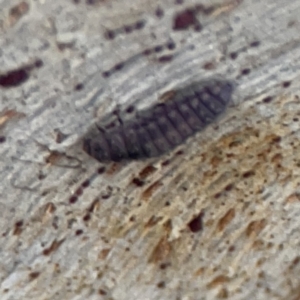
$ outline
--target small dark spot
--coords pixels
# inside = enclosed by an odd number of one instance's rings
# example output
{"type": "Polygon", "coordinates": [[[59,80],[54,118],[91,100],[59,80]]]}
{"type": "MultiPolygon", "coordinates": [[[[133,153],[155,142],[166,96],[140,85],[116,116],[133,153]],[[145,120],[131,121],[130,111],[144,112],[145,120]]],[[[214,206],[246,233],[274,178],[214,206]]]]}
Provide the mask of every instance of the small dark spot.
{"type": "Polygon", "coordinates": [[[233,252],[235,250],[235,246],[231,245],[228,249],[229,252],[233,252]]]}
{"type": "Polygon", "coordinates": [[[248,171],[242,174],[244,175],[241,175],[245,178],[247,178],[251,177],[255,175],[255,172],[251,170],[249,171],[248,171]]]}
{"type": "Polygon", "coordinates": [[[183,154],[185,153],[181,150],[178,151],[174,154],[177,155],[178,155],[178,156],[183,154]]]}
{"type": "Polygon", "coordinates": [[[238,57],[238,53],[236,52],[231,52],[229,55],[232,60],[234,60],[238,57]]]}
{"type": "Polygon", "coordinates": [[[241,73],[243,75],[248,75],[249,74],[251,70],[248,68],[246,68],[242,70],[241,73]]]}
{"type": "Polygon", "coordinates": [[[54,131],[56,135],[55,141],[58,143],[61,143],[69,136],[63,133],[58,129],[54,129],[54,131]]]}
{"type": "Polygon", "coordinates": [[[111,186],[107,186],[106,189],[106,191],[102,192],[101,196],[103,200],[104,198],[105,200],[110,198],[112,194],[113,188],[111,186]]]}
{"type": "Polygon", "coordinates": [[[81,83],[79,83],[75,85],[74,90],[79,91],[83,89],[84,85],[81,83]]]}
{"type": "Polygon", "coordinates": [[[74,4],[76,4],[80,3],[80,0],[73,0],[74,4]]]}
{"type": "Polygon", "coordinates": [[[283,87],[286,88],[290,86],[291,82],[292,81],[284,81],[282,84],[283,87]]]}
{"type": "Polygon", "coordinates": [[[176,48],[176,44],[172,41],[171,41],[167,43],[166,46],[169,50],[174,50],[176,48]]]}
{"type": "Polygon", "coordinates": [[[165,206],[170,206],[171,205],[169,201],[168,200],[165,204],[165,206]]]}
{"type": "Polygon", "coordinates": [[[164,11],[161,9],[163,8],[157,7],[155,11],[155,15],[159,18],[162,18],[164,15],[164,11]]]}
{"type": "Polygon", "coordinates": [[[279,143],[281,141],[281,137],[279,136],[276,137],[272,139],[274,140],[272,140],[274,144],[275,143],[279,143]]]}
{"type": "Polygon", "coordinates": [[[140,20],[136,22],[135,27],[136,30],[140,30],[140,29],[144,28],[145,24],[145,21],[141,20],[140,20]]]}
{"type": "Polygon", "coordinates": [[[65,43],[61,42],[57,42],[57,46],[60,51],[63,51],[69,48],[72,48],[73,47],[73,43],[71,42],[67,43],[67,42],[65,43]]]}
{"type": "Polygon", "coordinates": [[[160,166],[166,166],[170,164],[170,160],[166,160],[160,164],[162,165],[160,166]]]}
{"type": "Polygon", "coordinates": [[[165,288],[165,283],[166,282],[162,281],[158,283],[157,286],[159,288],[165,288]]]}
{"type": "Polygon", "coordinates": [[[130,217],[129,220],[131,222],[135,222],[136,220],[136,215],[135,217],[134,215],[130,217]]]}
{"type": "Polygon", "coordinates": [[[129,25],[125,25],[124,28],[125,33],[129,34],[130,33],[133,31],[133,27],[129,25]]]}
{"type": "Polygon", "coordinates": [[[208,62],[203,65],[203,69],[207,70],[211,70],[215,69],[216,66],[215,65],[213,62],[208,62]]]}
{"type": "Polygon", "coordinates": [[[197,21],[194,10],[188,9],[186,10],[181,12],[176,15],[174,19],[173,26],[173,30],[184,30],[191,26],[192,25],[197,25],[197,21]]]}
{"type": "Polygon", "coordinates": [[[221,198],[219,197],[223,194],[221,193],[216,193],[214,196],[215,199],[221,198]]]}
{"type": "Polygon", "coordinates": [[[199,214],[190,221],[188,225],[191,231],[195,233],[196,232],[202,231],[203,229],[203,219],[202,221],[204,214],[202,211],[200,214],[199,214]]]}
{"type": "Polygon", "coordinates": [[[107,193],[108,194],[104,194],[100,197],[103,197],[101,198],[105,200],[110,198],[111,194],[107,193]]]}
{"type": "Polygon", "coordinates": [[[172,264],[168,263],[161,263],[160,265],[160,269],[164,270],[170,266],[172,264]]]}
{"type": "Polygon", "coordinates": [[[29,275],[30,280],[33,280],[39,277],[40,273],[41,272],[31,272],[29,275]]]}
{"type": "Polygon", "coordinates": [[[126,113],[132,113],[135,109],[135,107],[134,106],[130,106],[126,109],[126,113]]]}
{"type": "Polygon", "coordinates": [[[176,4],[180,5],[184,3],[184,1],[182,0],[175,0],[175,4],[176,4]]]}
{"type": "Polygon", "coordinates": [[[83,193],[82,187],[81,189],[80,187],[75,191],[75,195],[78,196],[82,195],[83,193]]]}
{"type": "Polygon", "coordinates": [[[4,136],[0,136],[0,143],[4,143],[6,141],[6,137],[4,136]]]}
{"type": "Polygon", "coordinates": [[[88,5],[92,5],[97,4],[97,2],[100,0],[86,0],[86,4],[88,5]]]}
{"type": "Polygon", "coordinates": [[[103,166],[99,168],[98,167],[97,173],[99,174],[103,174],[105,171],[106,170],[104,166],[103,166]]]}
{"type": "Polygon", "coordinates": [[[139,187],[141,187],[146,183],[144,181],[139,179],[140,178],[134,178],[132,181],[132,183],[139,187]]]}
{"type": "Polygon", "coordinates": [[[116,64],[114,67],[114,70],[118,71],[122,69],[124,66],[124,64],[122,63],[118,63],[120,64],[116,64]]]}
{"type": "Polygon", "coordinates": [[[229,191],[233,189],[234,185],[233,184],[229,184],[223,189],[228,192],[229,191]]]}
{"type": "Polygon", "coordinates": [[[69,203],[72,204],[76,203],[78,199],[78,197],[74,195],[69,198],[69,203]]]}
{"type": "Polygon", "coordinates": [[[273,99],[274,98],[270,96],[268,96],[266,97],[262,100],[264,103],[270,103],[273,99]]]}
{"type": "Polygon", "coordinates": [[[91,218],[90,214],[86,214],[83,218],[83,221],[86,222],[90,220],[91,218]]]}
{"type": "Polygon", "coordinates": [[[7,88],[11,87],[15,87],[20,85],[24,83],[24,82],[28,80],[29,76],[28,72],[27,72],[24,67],[23,69],[20,69],[14,70],[2,75],[0,75],[0,86],[7,88]]]}
{"type": "Polygon", "coordinates": [[[83,182],[82,182],[81,186],[84,188],[88,187],[90,185],[90,181],[88,179],[86,180],[83,182]]]}
{"type": "Polygon", "coordinates": [[[78,230],[77,229],[75,233],[77,236],[82,234],[83,232],[83,230],[79,229],[78,230]]]}
{"type": "Polygon", "coordinates": [[[111,72],[109,71],[104,71],[102,74],[103,77],[106,78],[110,76],[111,74],[111,72]]]}
{"type": "Polygon", "coordinates": [[[163,56],[162,56],[158,58],[158,62],[162,63],[166,63],[171,61],[173,59],[173,55],[165,55],[163,56]]]}
{"type": "Polygon", "coordinates": [[[105,290],[101,289],[99,289],[99,294],[105,296],[103,295],[107,295],[107,292],[105,290]]]}
{"type": "Polygon", "coordinates": [[[147,56],[151,54],[152,52],[152,50],[150,49],[145,49],[143,52],[143,54],[147,56]]]}
{"type": "MultiPolygon", "coordinates": [[[[105,124],[105,129],[111,129],[116,127],[116,123],[114,122],[112,122],[110,123],[106,125],[105,124]]],[[[117,113],[112,113],[115,114],[117,113]]]]}
{"type": "Polygon", "coordinates": [[[39,173],[37,177],[39,180],[42,180],[46,178],[46,175],[44,173],[40,172],[39,173]]]}
{"type": "Polygon", "coordinates": [[[38,68],[42,67],[44,64],[42,60],[41,59],[37,59],[34,64],[35,67],[38,68]]]}
{"type": "Polygon", "coordinates": [[[260,45],[260,41],[254,41],[250,43],[250,47],[258,47],[260,45]]]}
{"type": "Polygon", "coordinates": [[[110,40],[114,39],[115,37],[115,32],[111,30],[107,30],[105,33],[105,37],[110,40]]]}
{"type": "Polygon", "coordinates": [[[203,26],[199,23],[198,23],[194,26],[194,30],[197,32],[200,32],[203,28],[203,26]]]}
{"type": "Polygon", "coordinates": [[[294,118],[293,119],[294,122],[298,122],[300,120],[296,117],[294,118]]]}
{"type": "Polygon", "coordinates": [[[15,223],[16,228],[17,227],[22,227],[24,223],[23,222],[22,220],[15,223]]]}
{"type": "Polygon", "coordinates": [[[154,47],[154,51],[157,53],[161,52],[163,50],[163,46],[159,45],[154,47]]]}

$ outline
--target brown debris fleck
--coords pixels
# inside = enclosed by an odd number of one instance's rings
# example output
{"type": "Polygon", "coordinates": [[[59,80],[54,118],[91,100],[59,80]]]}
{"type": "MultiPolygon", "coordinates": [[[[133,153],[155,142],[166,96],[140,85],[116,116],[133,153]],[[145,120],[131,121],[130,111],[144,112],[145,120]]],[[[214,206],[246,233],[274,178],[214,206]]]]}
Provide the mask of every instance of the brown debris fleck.
{"type": "Polygon", "coordinates": [[[207,287],[210,289],[214,288],[222,284],[229,282],[230,278],[228,276],[222,275],[218,275],[220,276],[215,277],[211,282],[207,284],[207,287]]]}
{"type": "Polygon", "coordinates": [[[13,230],[13,235],[20,235],[22,233],[23,229],[23,221],[19,221],[15,223],[14,232],[13,230]]]}
{"type": "Polygon", "coordinates": [[[18,112],[14,110],[6,110],[0,113],[0,127],[4,126],[6,123],[12,119],[20,119],[25,117],[26,115],[23,113],[18,112]]]}
{"type": "Polygon", "coordinates": [[[169,255],[171,251],[171,246],[169,242],[168,241],[166,236],[164,236],[157,244],[153,250],[151,254],[149,259],[149,263],[157,263],[162,261],[166,259],[169,255]]]}
{"type": "Polygon", "coordinates": [[[246,235],[249,237],[254,234],[254,235],[258,235],[264,228],[267,224],[267,221],[264,219],[259,220],[250,222],[246,229],[246,235]]]}
{"type": "Polygon", "coordinates": [[[46,256],[50,255],[50,254],[58,249],[64,241],[66,239],[61,239],[60,241],[54,240],[50,246],[50,247],[47,248],[43,250],[43,254],[46,256]]]}
{"type": "Polygon", "coordinates": [[[155,182],[146,189],[143,191],[142,196],[143,199],[146,200],[151,197],[154,192],[161,186],[164,185],[159,181],[157,181],[155,182]]]}
{"type": "Polygon", "coordinates": [[[11,8],[9,13],[10,17],[10,22],[11,26],[12,26],[17,23],[19,19],[27,13],[29,9],[29,5],[27,2],[23,1],[16,5],[11,8]]]}
{"type": "Polygon", "coordinates": [[[225,215],[219,220],[218,225],[218,229],[219,231],[223,231],[226,226],[234,219],[235,215],[235,209],[231,208],[232,209],[229,209],[225,215]]]}
{"type": "Polygon", "coordinates": [[[30,280],[33,280],[39,277],[40,273],[41,272],[31,272],[29,275],[30,280]]]}

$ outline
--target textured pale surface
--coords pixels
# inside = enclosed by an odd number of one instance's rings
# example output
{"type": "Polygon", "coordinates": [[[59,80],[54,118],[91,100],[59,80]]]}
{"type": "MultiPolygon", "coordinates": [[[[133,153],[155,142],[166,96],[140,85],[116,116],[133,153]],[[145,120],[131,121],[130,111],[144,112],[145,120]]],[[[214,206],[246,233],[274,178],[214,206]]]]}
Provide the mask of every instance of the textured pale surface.
{"type": "Polygon", "coordinates": [[[31,77],[18,87],[0,87],[0,134],[7,138],[0,146],[0,261],[1,299],[185,299],[300,299],[300,234],[300,193],[300,153],[299,128],[300,100],[298,96],[300,72],[300,2],[292,0],[239,1],[219,2],[210,13],[197,15],[204,28],[199,33],[193,30],[173,31],[172,26],[175,13],[196,4],[189,0],[180,5],[170,1],[136,0],[124,1],[36,1],[22,2],[2,0],[0,7],[0,74],[26,66],[31,77]],[[234,104],[219,122],[181,147],[169,155],[157,160],[106,166],[106,172],[96,176],[95,171],[102,166],[81,152],[79,140],[98,117],[102,116],[119,104],[126,106],[135,103],[141,108],[155,102],[165,92],[212,75],[222,75],[237,82],[234,104]],[[170,52],[154,53],[148,56],[136,55],[148,48],[167,43],[171,38],[176,44],[173,60],[160,64],[157,58],[170,52]],[[145,19],[145,27],[130,34],[121,33],[113,40],[105,39],[105,29],[113,29],[145,19]],[[101,73],[123,61],[127,61],[123,69],[104,79],[101,73]],[[154,13],[159,5],[165,13],[161,19],[154,13]],[[202,221],[201,227],[189,223],[197,216],[202,221]],[[91,185],[80,190],[81,184],[89,177],[91,185]],[[39,68],[31,66],[38,58],[44,62],[39,68]],[[73,89],[79,83],[83,84],[82,90],[73,89]],[[82,192],[77,199],[71,195],[82,192]]]}

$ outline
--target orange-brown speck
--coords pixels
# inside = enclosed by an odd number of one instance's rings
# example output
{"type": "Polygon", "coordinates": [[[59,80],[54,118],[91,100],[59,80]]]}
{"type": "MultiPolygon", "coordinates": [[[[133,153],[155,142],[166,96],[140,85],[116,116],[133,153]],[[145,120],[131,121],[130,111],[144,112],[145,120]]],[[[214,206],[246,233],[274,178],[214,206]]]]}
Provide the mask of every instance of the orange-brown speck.
{"type": "Polygon", "coordinates": [[[24,1],[23,1],[18,4],[14,6],[10,9],[10,24],[13,25],[23,16],[27,13],[29,9],[29,4],[24,1]]]}
{"type": "Polygon", "coordinates": [[[164,102],[168,101],[174,97],[176,93],[176,91],[175,90],[172,90],[168,91],[162,94],[159,99],[161,101],[159,102],[164,102]]]}
{"type": "Polygon", "coordinates": [[[223,217],[219,220],[218,225],[218,229],[219,231],[223,231],[226,226],[228,226],[229,223],[234,219],[235,215],[235,209],[231,208],[232,209],[229,209],[223,217]]]}
{"type": "Polygon", "coordinates": [[[98,258],[104,260],[102,259],[106,259],[106,258],[111,250],[112,249],[106,248],[104,250],[103,248],[100,252],[99,251],[98,258]]]}
{"type": "Polygon", "coordinates": [[[121,164],[113,163],[109,169],[108,169],[106,173],[109,175],[113,175],[115,173],[120,169],[121,169],[121,164]]]}
{"type": "Polygon", "coordinates": [[[100,202],[98,198],[94,199],[90,206],[89,205],[88,212],[92,213],[98,210],[100,206],[100,202]]]}
{"type": "Polygon", "coordinates": [[[207,284],[207,287],[210,289],[214,288],[218,286],[227,282],[229,282],[230,278],[228,276],[222,275],[218,275],[220,276],[215,277],[211,282],[207,284]]]}
{"type": "Polygon", "coordinates": [[[249,223],[246,229],[246,235],[249,237],[253,235],[258,235],[264,228],[267,224],[267,221],[264,219],[260,219],[262,220],[253,221],[249,223]]]}
{"type": "Polygon", "coordinates": [[[300,198],[300,195],[294,193],[294,194],[289,195],[285,200],[286,205],[287,204],[290,203],[294,203],[299,202],[300,198]]]}
{"type": "Polygon", "coordinates": [[[142,198],[145,200],[149,199],[158,188],[163,185],[160,181],[157,181],[155,182],[148,187],[148,188],[144,190],[142,194],[142,198]]]}
{"type": "Polygon", "coordinates": [[[152,174],[158,169],[154,167],[155,166],[149,165],[147,166],[142,170],[141,170],[139,174],[139,178],[143,180],[144,179],[145,179],[152,174]]]}
{"type": "Polygon", "coordinates": [[[20,119],[20,118],[24,118],[26,115],[23,113],[18,112],[14,110],[6,110],[0,113],[0,127],[4,126],[6,122],[13,118],[20,119]]]}
{"type": "Polygon", "coordinates": [[[166,236],[164,236],[157,244],[154,248],[151,254],[149,259],[149,263],[156,263],[165,260],[169,255],[171,251],[171,246],[169,242],[168,241],[166,236]]]}
{"type": "Polygon", "coordinates": [[[144,227],[146,228],[149,227],[147,228],[151,227],[150,228],[154,226],[160,222],[163,218],[162,216],[159,217],[155,216],[151,216],[149,220],[147,222],[144,227]]]}
{"type": "Polygon", "coordinates": [[[50,246],[50,247],[47,248],[43,250],[43,253],[45,256],[48,255],[46,256],[50,255],[50,254],[58,249],[64,241],[66,239],[63,239],[59,241],[54,240],[50,246]]]}

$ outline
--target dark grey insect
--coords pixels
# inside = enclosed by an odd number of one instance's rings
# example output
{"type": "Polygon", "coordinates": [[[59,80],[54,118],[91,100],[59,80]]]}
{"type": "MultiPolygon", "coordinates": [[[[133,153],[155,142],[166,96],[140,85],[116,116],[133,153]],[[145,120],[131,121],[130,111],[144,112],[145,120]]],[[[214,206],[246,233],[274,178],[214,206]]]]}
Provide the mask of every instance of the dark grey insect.
{"type": "Polygon", "coordinates": [[[216,120],[218,116],[224,112],[231,98],[234,88],[233,82],[219,79],[212,79],[208,81],[195,83],[177,90],[173,97],[164,103],[157,104],[147,109],[139,111],[134,118],[125,121],[112,128],[97,128],[97,132],[85,138],[83,144],[83,149],[91,156],[101,162],[109,161],[113,161],[117,162],[123,160],[148,158],[159,156],[173,149],[178,145],[182,143],[189,137],[206,127],[209,124],[216,120]]]}

